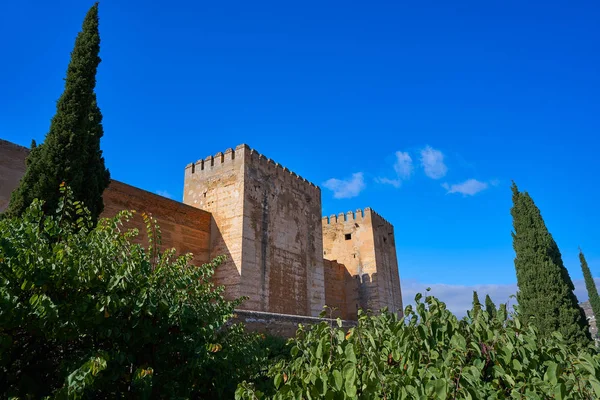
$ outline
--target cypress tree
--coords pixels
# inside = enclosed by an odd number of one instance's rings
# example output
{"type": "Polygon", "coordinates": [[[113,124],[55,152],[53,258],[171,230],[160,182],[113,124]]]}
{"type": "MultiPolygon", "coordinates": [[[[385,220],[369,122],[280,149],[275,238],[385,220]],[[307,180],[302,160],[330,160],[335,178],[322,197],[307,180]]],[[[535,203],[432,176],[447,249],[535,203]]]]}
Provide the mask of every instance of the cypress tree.
{"type": "Polygon", "coordinates": [[[579,257],[580,261],[588,294],[590,304],[593,312],[596,319],[600,318],[600,297],[598,294],[597,288],[592,276],[583,253],[580,248],[579,257]]]}
{"type": "Polygon", "coordinates": [[[496,307],[491,298],[489,295],[486,295],[485,302],[486,311],[490,317],[495,317],[496,315],[496,307]]]}
{"type": "Polygon", "coordinates": [[[476,316],[479,312],[481,309],[481,304],[478,297],[477,291],[473,291],[473,298],[472,302],[473,308],[473,316],[476,316]]]}
{"type": "Polygon", "coordinates": [[[567,270],[564,266],[559,248],[547,228],[539,210],[527,192],[520,192],[513,181],[512,190],[513,205],[511,212],[513,219],[513,245],[516,255],[514,260],[519,291],[517,297],[523,321],[533,323],[539,330],[541,336],[547,336],[558,330],[569,343],[589,344],[591,338],[586,317],[573,292],[574,286],[567,270]]]}
{"type": "Polygon", "coordinates": [[[99,140],[103,137],[102,116],[96,100],[95,88],[97,67],[101,60],[99,56],[100,42],[98,27],[98,2],[89,10],[84,20],[82,30],[77,36],[66,75],[65,88],[57,103],[57,108],[44,142],[38,146],[32,145],[32,150],[26,161],[26,172],[18,187],[12,194],[7,214],[13,216],[20,215],[36,197],[45,201],[44,211],[54,211],[58,204],[60,183],[65,182],[73,191],[75,199],[82,201],[92,214],[92,218],[96,220],[103,209],[102,193],[109,183],[110,179],[109,171],[105,167],[99,140]]]}

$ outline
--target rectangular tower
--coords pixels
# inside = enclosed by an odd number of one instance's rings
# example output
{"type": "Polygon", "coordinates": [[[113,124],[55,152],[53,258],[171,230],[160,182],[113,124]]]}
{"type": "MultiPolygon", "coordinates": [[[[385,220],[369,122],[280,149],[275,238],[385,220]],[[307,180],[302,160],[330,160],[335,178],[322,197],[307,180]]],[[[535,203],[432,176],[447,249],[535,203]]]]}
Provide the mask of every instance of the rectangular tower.
{"type": "Polygon", "coordinates": [[[211,229],[211,256],[224,255],[228,257],[227,262],[218,268],[215,277],[216,284],[225,284],[227,297],[249,296],[241,308],[253,310],[302,315],[317,316],[324,305],[324,284],[321,218],[321,193],[318,187],[245,145],[239,145],[234,150],[230,149],[187,166],[185,172],[184,203],[211,212],[213,217],[213,225],[211,229]]]}
{"type": "Polygon", "coordinates": [[[347,314],[350,319],[356,318],[357,308],[368,309],[377,311],[386,306],[391,312],[402,313],[402,302],[393,226],[379,215],[369,208],[341,214],[322,218],[324,259],[334,260],[346,267],[349,274],[359,280],[358,296],[353,299],[347,298],[347,314]]]}

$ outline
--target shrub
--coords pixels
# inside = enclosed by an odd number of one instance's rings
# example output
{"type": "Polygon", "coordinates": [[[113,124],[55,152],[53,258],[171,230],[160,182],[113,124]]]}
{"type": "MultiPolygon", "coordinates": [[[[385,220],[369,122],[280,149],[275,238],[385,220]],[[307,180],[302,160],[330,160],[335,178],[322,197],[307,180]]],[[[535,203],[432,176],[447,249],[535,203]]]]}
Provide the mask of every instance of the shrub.
{"type": "MultiPolygon", "coordinates": [[[[330,399],[526,399],[591,399],[600,397],[600,357],[590,348],[582,348],[568,344],[558,332],[547,338],[541,338],[534,326],[523,327],[517,312],[507,318],[502,307],[495,317],[481,311],[475,315],[471,312],[461,321],[447,310],[445,304],[430,295],[421,302],[421,295],[417,295],[415,311],[410,305],[406,309],[404,318],[385,312],[375,317],[360,313],[358,326],[347,331],[341,328],[341,320],[336,327],[324,322],[309,328],[300,327],[291,350],[292,359],[281,361],[268,372],[278,392],[269,397],[275,399],[323,398],[330,399]]],[[[258,399],[267,397],[250,383],[242,382],[236,392],[236,399],[258,399]]]]}
{"type": "Polygon", "coordinates": [[[34,398],[49,396],[77,398],[158,397],[167,398],[196,396],[205,397],[233,396],[237,381],[252,376],[259,370],[258,362],[265,358],[259,351],[259,336],[245,334],[241,326],[227,324],[240,300],[227,301],[222,297],[223,288],[215,286],[209,281],[222,258],[201,266],[191,265],[191,255],[175,257],[173,250],[162,252],[157,250],[158,228],[150,216],[145,216],[150,244],[148,248],[131,242],[138,232],[123,227],[133,213],[125,210],[113,218],[102,220],[93,228],[89,213],[81,203],[72,201],[69,189],[62,187],[62,194],[56,214],[47,216],[42,211],[42,202],[36,200],[20,218],[0,220],[0,391],[3,397],[16,396],[34,398]]]}

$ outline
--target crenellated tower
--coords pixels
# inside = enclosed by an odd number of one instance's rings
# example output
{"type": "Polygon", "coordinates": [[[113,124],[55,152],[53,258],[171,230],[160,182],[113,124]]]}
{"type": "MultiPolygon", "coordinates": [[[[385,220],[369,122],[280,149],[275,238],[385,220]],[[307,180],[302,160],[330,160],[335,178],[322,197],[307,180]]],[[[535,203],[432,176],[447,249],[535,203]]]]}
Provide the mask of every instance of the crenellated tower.
{"type": "Polygon", "coordinates": [[[247,146],[243,144],[188,165],[185,170],[184,203],[212,213],[211,242],[211,257],[224,254],[228,257],[227,262],[218,268],[215,275],[216,283],[226,285],[226,293],[229,298],[248,296],[242,307],[250,310],[265,311],[289,314],[318,316],[325,304],[321,220],[321,193],[318,187],[247,146]]]}
{"type": "Polygon", "coordinates": [[[324,259],[334,260],[345,266],[351,276],[357,281],[358,293],[352,298],[348,297],[346,306],[348,319],[355,319],[358,308],[367,309],[377,311],[384,307],[388,308],[391,312],[402,313],[402,300],[393,226],[370,208],[349,212],[322,218],[324,259]]]}

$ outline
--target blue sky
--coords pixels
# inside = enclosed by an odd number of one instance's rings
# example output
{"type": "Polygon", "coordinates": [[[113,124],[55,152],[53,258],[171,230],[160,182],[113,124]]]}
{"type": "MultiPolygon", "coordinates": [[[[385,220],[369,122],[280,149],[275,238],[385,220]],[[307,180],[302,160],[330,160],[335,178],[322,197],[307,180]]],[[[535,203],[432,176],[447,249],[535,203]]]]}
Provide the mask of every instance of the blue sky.
{"type": "MultiPolygon", "coordinates": [[[[510,179],[533,196],[559,246],[574,281],[582,280],[576,250],[583,247],[595,277],[600,269],[599,161],[600,131],[600,3],[591,1],[415,2],[225,2],[107,0],[100,3],[101,55],[97,92],[104,119],[105,135],[102,145],[113,178],[181,200],[184,165],[243,142],[322,187],[323,210],[327,215],[370,206],[395,225],[400,274],[406,296],[431,285],[457,311],[476,287],[503,302],[515,284],[510,215],[510,179]]],[[[0,74],[0,137],[24,145],[43,140],[63,87],[63,80],[74,40],[90,2],[67,0],[51,2],[23,0],[0,3],[0,36],[4,38],[0,74]]],[[[582,301],[586,291],[577,289],[582,301]]]]}

